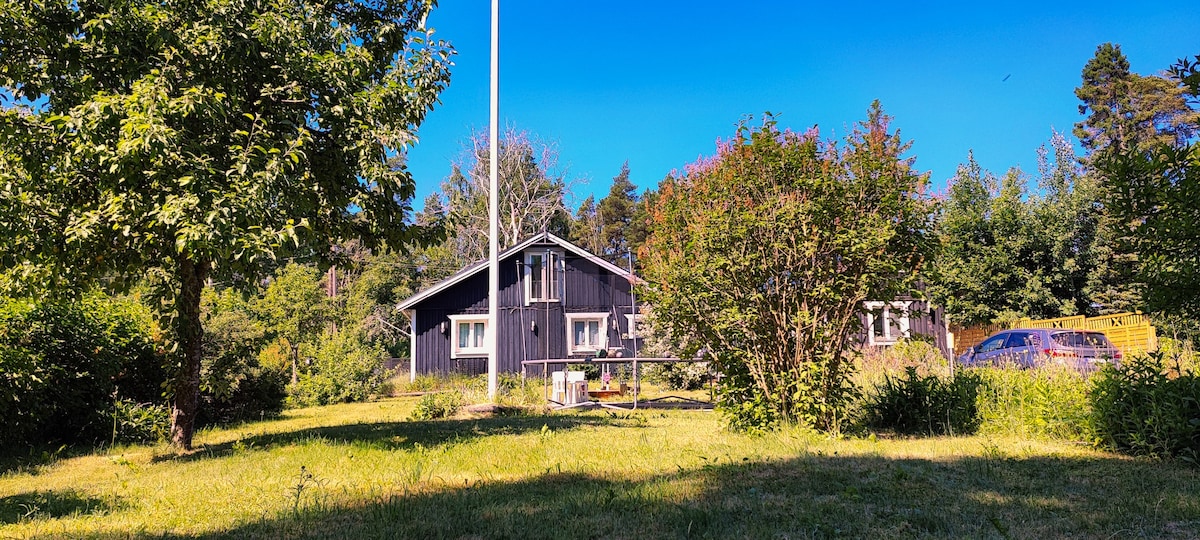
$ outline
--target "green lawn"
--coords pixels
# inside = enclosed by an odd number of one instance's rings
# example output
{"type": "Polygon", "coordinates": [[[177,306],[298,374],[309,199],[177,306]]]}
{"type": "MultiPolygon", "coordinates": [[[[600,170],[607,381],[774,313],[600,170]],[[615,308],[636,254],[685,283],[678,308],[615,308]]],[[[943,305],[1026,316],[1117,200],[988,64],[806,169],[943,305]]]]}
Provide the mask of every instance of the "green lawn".
{"type": "Polygon", "coordinates": [[[61,460],[35,469],[11,470],[0,476],[0,538],[792,538],[869,537],[882,538],[1200,538],[1200,470],[1186,464],[1125,458],[1069,443],[990,437],[831,440],[793,428],[757,438],[725,432],[712,412],[656,411],[615,414],[599,411],[422,422],[406,421],[416,398],[289,411],[282,419],[199,433],[197,453],[177,457],[165,447],[132,447],[61,460]]]}

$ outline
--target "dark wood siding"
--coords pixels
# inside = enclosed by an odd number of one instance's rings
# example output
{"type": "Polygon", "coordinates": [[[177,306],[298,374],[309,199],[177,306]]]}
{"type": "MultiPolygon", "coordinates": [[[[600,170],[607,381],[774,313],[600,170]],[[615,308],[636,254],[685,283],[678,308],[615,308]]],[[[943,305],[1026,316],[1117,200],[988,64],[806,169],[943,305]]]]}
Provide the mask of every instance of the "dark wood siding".
{"type": "MultiPolygon", "coordinates": [[[[569,251],[565,254],[562,272],[562,297],[560,301],[525,304],[523,255],[515,254],[501,261],[498,348],[501,372],[519,372],[523,360],[567,357],[567,333],[565,313],[609,313],[608,344],[610,349],[623,348],[628,356],[634,349],[634,343],[627,339],[629,332],[627,314],[632,313],[630,284],[627,279],[569,251]]],[[[473,314],[487,315],[487,274],[484,270],[420,302],[411,308],[416,314],[416,373],[486,373],[486,358],[451,358],[451,332],[442,330],[441,323],[449,324],[450,315],[473,314]]],[[[557,245],[539,245],[528,248],[534,250],[546,248],[559,249],[557,245]]]]}

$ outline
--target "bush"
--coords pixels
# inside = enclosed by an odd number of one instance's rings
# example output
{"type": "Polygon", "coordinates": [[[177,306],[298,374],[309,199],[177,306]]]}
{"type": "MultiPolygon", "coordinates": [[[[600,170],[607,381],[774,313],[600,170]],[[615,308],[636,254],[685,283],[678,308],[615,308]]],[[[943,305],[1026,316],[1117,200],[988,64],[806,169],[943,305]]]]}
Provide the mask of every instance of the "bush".
{"type": "Polygon", "coordinates": [[[668,363],[650,364],[640,368],[642,372],[642,377],[645,381],[663,386],[671,390],[700,390],[711,380],[709,362],[682,362],[680,363],[668,363]]]}
{"type": "Polygon", "coordinates": [[[772,430],[779,424],[780,416],[772,398],[756,390],[748,369],[738,362],[730,362],[727,366],[722,368],[722,377],[718,379],[716,387],[716,410],[725,416],[728,427],[734,431],[757,434],[772,430]]]}
{"type": "Polygon", "coordinates": [[[202,425],[260,419],[267,416],[275,416],[282,410],[286,396],[286,386],[290,372],[290,362],[276,360],[273,355],[280,353],[277,342],[265,345],[265,331],[261,323],[253,318],[248,305],[234,291],[219,292],[206,292],[204,301],[205,315],[204,355],[201,376],[201,406],[198,412],[198,422],[202,425]]]}
{"type": "Polygon", "coordinates": [[[80,302],[33,301],[14,299],[0,299],[0,419],[0,447],[16,448],[54,444],[92,443],[110,440],[112,432],[113,401],[124,398],[140,401],[160,401],[165,377],[162,358],[156,347],[148,317],[141,316],[135,303],[98,296],[91,296],[80,302]]]}
{"type": "Polygon", "coordinates": [[[166,438],[170,427],[170,412],[168,406],[145,403],[139,403],[130,400],[120,399],[115,402],[111,414],[113,421],[113,442],[136,443],[147,443],[160,441],[166,438]]]}
{"type": "Polygon", "coordinates": [[[1048,437],[1073,441],[1090,440],[1092,436],[1089,424],[1090,408],[1087,394],[1091,383],[1087,376],[1062,366],[1046,366],[1036,369],[1030,369],[989,367],[969,370],[981,378],[982,382],[978,400],[978,405],[981,422],[980,431],[986,433],[1007,434],[1025,437],[1048,437]]]}
{"type": "Polygon", "coordinates": [[[385,354],[382,349],[367,344],[352,332],[338,332],[331,335],[323,335],[312,357],[307,359],[300,372],[297,383],[288,386],[289,395],[287,399],[290,406],[309,406],[366,400],[369,396],[378,392],[384,380],[382,360],[385,354]]]}
{"type": "Polygon", "coordinates": [[[463,405],[464,401],[462,394],[458,392],[441,392],[424,395],[417,403],[410,417],[414,421],[425,421],[450,417],[456,414],[463,405]]]}
{"type": "Polygon", "coordinates": [[[981,380],[975,373],[961,373],[946,379],[933,375],[919,376],[916,367],[906,367],[904,379],[887,375],[868,397],[865,407],[867,426],[879,429],[890,429],[902,434],[952,435],[973,433],[979,427],[979,417],[976,402],[981,380]]]}
{"type": "Polygon", "coordinates": [[[882,383],[884,376],[902,374],[908,366],[916,368],[919,375],[934,375],[945,376],[950,374],[949,361],[932,342],[931,338],[922,337],[904,338],[889,346],[864,346],[860,352],[857,381],[865,388],[882,383]]]}
{"type": "Polygon", "coordinates": [[[1200,379],[1194,372],[1170,376],[1167,368],[1168,362],[1179,363],[1162,351],[1129,357],[1118,367],[1106,366],[1098,374],[1091,394],[1092,410],[1092,424],[1098,443],[1103,446],[1137,455],[1160,457],[1178,457],[1195,462],[1200,461],[1200,379]]]}

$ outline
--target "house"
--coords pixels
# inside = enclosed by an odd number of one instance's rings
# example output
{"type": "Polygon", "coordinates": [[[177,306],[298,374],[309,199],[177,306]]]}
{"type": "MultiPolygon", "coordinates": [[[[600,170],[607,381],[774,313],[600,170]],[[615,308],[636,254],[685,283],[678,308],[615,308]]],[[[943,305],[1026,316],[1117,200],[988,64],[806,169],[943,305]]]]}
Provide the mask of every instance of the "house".
{"type": "Polygon", "coordinates": [[[864,302],[864,311],[861,316],[863,325],[862,346],[888,347],[895,344],[902,338],[921,338],[930,340],[946,358],[952,358],[952,351],[948,338],[948,327],[944,309],[919,298],[911,296],[900,296],[890,301],[872,301],[864,302]]]}
{"type": "MultiPolygon", "coordinates": [[[[497,344],[499,372],[520,372],[524,360],[594,357],[598,355],[634,356],[641,341],[629,333],[637,313],[631,286],[637,279],[629,272],[551,233],[541,233],[504,250],[500,255],[497,344]]],[[[410,319],[410,374],[451,373],[487,373],[486,335],[488,330],[488,262],[477,262],[397,305],[410,319]]]]}

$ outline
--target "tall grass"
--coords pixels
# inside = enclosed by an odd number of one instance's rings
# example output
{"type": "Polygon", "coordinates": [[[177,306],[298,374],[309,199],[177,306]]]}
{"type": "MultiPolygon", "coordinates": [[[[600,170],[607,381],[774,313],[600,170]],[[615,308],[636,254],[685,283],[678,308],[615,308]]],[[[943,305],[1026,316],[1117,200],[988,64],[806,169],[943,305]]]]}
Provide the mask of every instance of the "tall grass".
{"type": "Polygon", "coordinates": [[[1015,367],[990,367],[969,369],[981,379],[977,404],[980,420],[979,432],[991,435],[1007,435],[1030,438],[1052,438],[1071,441],[1091,441],[1093,437],[1089,422],[1091,411],[1089,392],[1092,386],[1091,377],[1057,365],[1035,369],[1023,369],[1015,367]]]}

